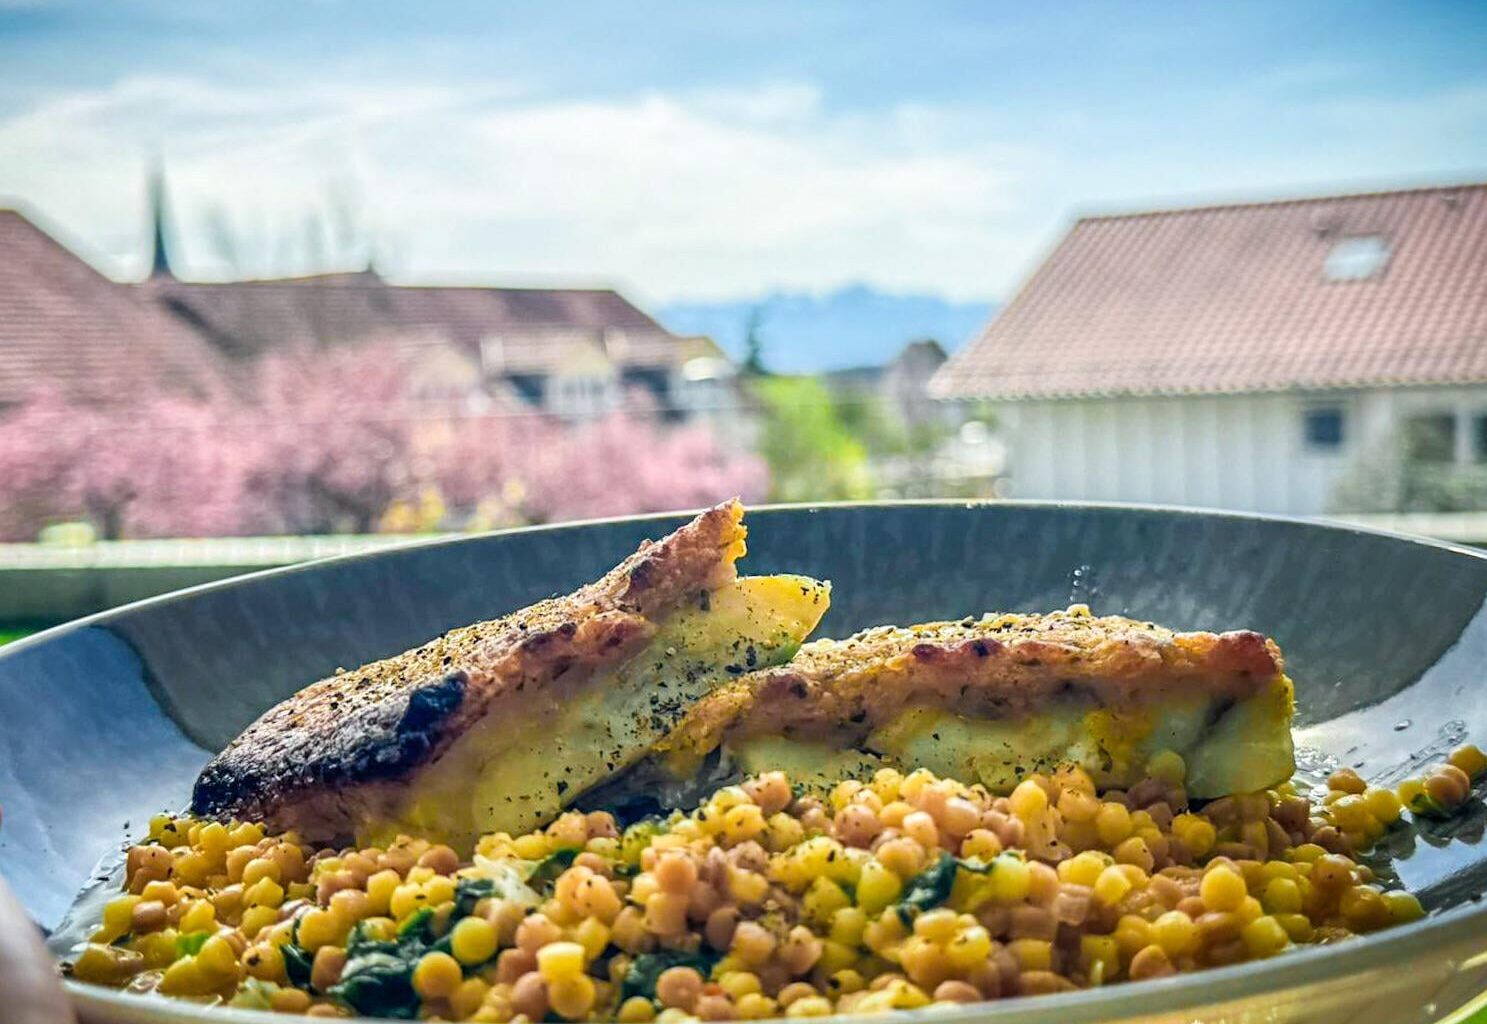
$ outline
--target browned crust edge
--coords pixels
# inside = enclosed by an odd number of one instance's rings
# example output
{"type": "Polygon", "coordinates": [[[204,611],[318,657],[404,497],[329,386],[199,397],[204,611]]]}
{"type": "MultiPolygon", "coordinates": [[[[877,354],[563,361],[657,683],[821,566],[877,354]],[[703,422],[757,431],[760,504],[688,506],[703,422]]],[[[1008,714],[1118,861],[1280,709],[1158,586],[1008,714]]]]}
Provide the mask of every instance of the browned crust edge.
{"type": "Polygon", "coordinates": [[[343,835],[353,830],[372,804],[389,799],[398,786],[421,766],[437,758],[468,727],[530,687],[542,687],[571,669],[589,670],[626,659],[655,633],[655,620],[695,595],[728,583],[744,550],[743,508],[736,499],[711,508],[660,541],[648,542],[601,578],[568,595],[547,600],[500,618],[458,628],[408,652],[315,682],[266,712],[206,766],[193,788],[192,811],[202,816],[254,819],[319,835],[343,835]]]}
{"type": "Polygon", "coordinates": [[[1118,616],[1096,617],[1078,605],[1066,611],[1037,615],[1007,615],[907,627],[875,627],[839,641],[824,639],[805,644],[789,665],[748,675],[700,700],[669,735],[662,751],[683,765],[709,753],[731,736],[761,735],[824,736],[847,730],[865,733],[888,721],[909,704],[923,704],[997,716],[1021,713],[1067,690],[1081,690],[1112,706],[1150,703],[1194,686],[1235,699],[1255,692],[1285,669],[1276,643],[1253,631],[1176,633],[1155,625],[1118,616]]]}

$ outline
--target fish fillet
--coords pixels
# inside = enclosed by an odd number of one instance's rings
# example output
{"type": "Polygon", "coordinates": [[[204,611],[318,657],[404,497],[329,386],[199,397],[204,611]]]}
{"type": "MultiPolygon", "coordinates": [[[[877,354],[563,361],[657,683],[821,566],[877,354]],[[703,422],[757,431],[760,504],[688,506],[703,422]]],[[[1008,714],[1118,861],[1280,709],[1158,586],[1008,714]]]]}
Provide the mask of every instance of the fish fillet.
{"type": "Polygon", "coordinates": [[[1095,617],[1083,605],[1050,614],[994,616],[913,626],[872,628],[843,640],[822,639],[804,645],[790,664],[747,676],[699,700],[655,752],[641,773],[685,780],[721,752],[728,764],[746,773],[783,767],[799,778],[862,774],[878,766],[921,767],[1006,793],[1026,774],[1076,761],[1105,787],[1126,787],[1140,780],[1149,757],[1162,750],[1177,751],[1187,762],[1187,791],[1199,799],[1261,789],[1290,777],[1294,767],[1292,741],[1293,690],[1276,643],[1254,632],[1179,632],[1117,616],[1095,617]]]}
{"type": "Polygon", "coordinates": [[[192,811],[203,816],[248,818],[296,830],[308,839],[380,840],[403,829],[465,845],[484,831],[523,831],[544,824],[588,788],[639,758],[666,734],[697,698],[741,674],[787,661],[829,606],[829,587],[801,576],[737,577],[734,563],[745,552],[742,508],[735,500],[710,509],[669,536],[642,548],[593,584],[500,618],[453,630],[415,650],[313,683],[262,715],[204,769],[193,791],[192,811]]]}

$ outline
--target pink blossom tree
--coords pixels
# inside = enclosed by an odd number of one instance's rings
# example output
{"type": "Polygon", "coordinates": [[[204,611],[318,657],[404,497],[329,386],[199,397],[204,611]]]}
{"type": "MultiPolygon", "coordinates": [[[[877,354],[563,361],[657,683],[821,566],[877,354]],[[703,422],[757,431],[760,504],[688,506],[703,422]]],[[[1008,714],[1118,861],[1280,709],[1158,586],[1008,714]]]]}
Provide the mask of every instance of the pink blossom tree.
{"type": "Polygon", "coordinates": [[[565,424],[522,407],[473,416],[443,404],[412,401],[406,391],[407,365],[389,346],[305,350],[269,355],[233,385],[197,398],[153,392],[122,397],[117,405],[78,404],[47,392],[0,416],[0,538],[30,540],[50,521],[87,519],[106,537],[365,531],[375,529],[390,506],[434,492],[450,514],[444,526],[493,525],[698,507],[734,494],[757,500],[768,490],[768,473],[761,459],[722,450],[706,427],[666,425],[656,411],[617,413],[582,426],[565,424]]]}
{"type": "Polygon", "coordinates": [[[30,540],[46,523],[66,519],[88,519],[105,537],[230,533],[238,526],[247,463],[240,452],[221,444],[218,419],[209,403],[155,394],[127,406],[105,407],[67,403],[53,393],[43,393],[0,421],[0,537],[30,540]]]}
{"type": "Polygon", "coordinates": [[[763,461],[753,456],[725,453],[709,430],[699,426],[665,426],[650,418],[617,413],[587,425],[576,427],[555,437],[551,446],[528,449],[519,471],[529,485],[528,511],[533,520],[550,521],[700,507],[737,494],[748,500],[761,500],[768,490],[768,473],[763,461]]]}
{"type": "Polygon", "coordinates": [[[428,457],[419,463],[447,503],[453,508],[470,509],[493,500],[505,507],[504,522],[530,520],[526,500],[531,483],[528,465],[559,446],[565,428],[551,418],[523,408],[503,408],[496,411],[448,420],[445,436],[430,439],[428,457]]]}
{"type": "Polygon", "coordinates": [[[271,354],[259,362],[246,401],[239,401],[224,417],[232,433],[231,443],[248,454],[249,468],[242,524],[256,532],[298,533],[369,532],[388,505],[411,487],[415,474],[413,442],[419,414],[404,398],[405,367],[402,359],[385,345],[365,348],[344,347],[271,354]]]}

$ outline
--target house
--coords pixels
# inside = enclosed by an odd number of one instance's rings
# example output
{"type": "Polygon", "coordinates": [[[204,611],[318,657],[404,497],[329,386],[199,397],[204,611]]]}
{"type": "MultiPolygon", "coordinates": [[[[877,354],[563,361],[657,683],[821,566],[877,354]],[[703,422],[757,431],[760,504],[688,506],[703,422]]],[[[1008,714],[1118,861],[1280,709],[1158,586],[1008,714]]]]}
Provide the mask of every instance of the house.
{"type": "Polygon", "coordinates": [[[152,271],[140,290],[212,344],[231,361],[245,363],[276,349],[384,342],[402,350],[410,357],[410,390],[420,397],[460,401],[480,411],[492,399],[516,400],[525,407],[571,420],[589,419],[617,409],[638,408],[675,420],[731,407],[732,367],[712,339],[674,335],[614,290],[602,288],[543,288],[416,286],[389,283],[373,270],[265,280],[190,283],[176,278],[169,261],[163,179],[158,172],[151,178],[152,271]]]}
{"type": "Polygon", "coordinates": [[[517,397],[529,407],[572,419],[585,419],[627,406],[653,408],[672,419],[684,418],[721,400],[714,390],[726,388],[732,369],[711,339],[674,336],[614,290],[596,289],[407,286],[391,284],[371,270],[355,273],[219,283],[184,282],[167,273],[155,274],[139,288],[157,304],[215,346],[229,360],[245,364],[274,349],[386,342],[411,355],[415,392],[430,398],[456,398],[475,402],[499,394],[517,397]]]}
{"type": "Polygon", "coordinates": [[[201,392],[219,383],[224,362],[212,345],[133,287],[108,280],[18,209],[0,209],[0,409],[22,402],[37,391],[48,389],[70,400],[104,402],[157,383],[188,392],[201,392]]]}
{"type": "Polygon", "coordinates": [[[1017,497],[1161,502],[1296,514],[1469,506],[1487,501],[1487,183],[1081,218],[988,327],[935,375],[930,392],[941,398],[991,401],[1008,440],[1011,486],[1017,497]]]}
{"type": "Polygon", "coordinates": [[[910,341],[886,365],[843,368],[822,374],[822,381],[867,447],[872,476],[883,498],[952,496],[985,497],[993,495],[1002,463],[1000,446],[965,403],[941,401],[931,397],[927,387],[948,358],[943,346],[932,338],[910,341]]]}
{"type": "Polygon", "coordinates": [[[0,210],[0,404],[18,401],[42,386],[101,400],[136,393],[145,382],[195,387],[215,373],[230,377],[269,351],[310,346],[387,344],[408,354],[412,395],[480,411],[494,400],[578,421],[627,407],[675,420],[700,418],[726,425],[737,403],[732,365],[710,338],[675,336],[620,294],[604,288],[431,287],[392,284],[371,270],[271,280],[196,282],[177,279],[168,260],[163,193],[157,180],[152,186],[153,250],[151,276],[135,286],[111,282],[18,210],[0,210]]]}
{"type": "Polygon", "coordinates": [[[931,398],[927,390],[931,378],[948,357],[942,345],[934,339],[920,339],[907,344],[886,364],[879,366],[861,366],[829,371],[822,375],[823,383],[833,392],[844,399],[877,402],[886,413],[905,426],[948,423],[955,413],[945,403],[931,398]]]}

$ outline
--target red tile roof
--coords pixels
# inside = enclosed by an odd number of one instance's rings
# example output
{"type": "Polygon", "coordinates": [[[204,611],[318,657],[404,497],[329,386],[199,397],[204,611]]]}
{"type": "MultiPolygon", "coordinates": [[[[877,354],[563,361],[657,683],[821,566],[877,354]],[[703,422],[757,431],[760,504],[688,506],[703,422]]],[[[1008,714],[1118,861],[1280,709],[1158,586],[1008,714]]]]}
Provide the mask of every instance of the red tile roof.
{"type": "Polygon", "coordinates": [[[675,366],[697,351],[693,339],[676,337],[615,291],[602,289],[392,286],[373,273],[323,275],[291,279],[222,283],[190,283],[159,275],[137,286],[109,281],[21,212],[0,208],[0,407],[22,400],[44,386],[85,401],[132,395],[157,384],[199,390],[215,381],[231,381],[233,362],[250,359],[274,347],[366,341],[418,344],[453,342],[479,357],[480,342],[495,335],[503,339],[502,365],[510,373],[547,373],[572,354],[574,342],[600,346],[615,364],[634,367],[675,366]]]}
{"type": "Polygon", "coordinates": [[[650,317],[613,290],[476,287],[425,287],[393,285],[370,273],[224,283],[194,283],[155,277],[141,287],[213,340],[225,353],[247,359],[271,348],[295,345],[337,343],[401,334],[419,337],[439,336],[477,352],[482,338],[511,332],[531,339],[570,333],[585,334],[599,340],[607,331],[677,341],[650,317]]]}
{"type": "Polygon", "coordinates": [[[938,396],[1017,400],[1098,396],[1214,393],[1487,382],[1487,184],[1082,218],[982,334],[939,371],[931,386],[938,396]],[[1338,240],[1380,235],[1391,255],[1380,273],[1366,279],[1332,280],[1323,267],[1338,240]]]}
{"type": "Polygon", "coordinates": [[[208,344],[131,287],[108,280],[15,209],[0,209],[0,405],[21,401],[40,387],[51,387],[79,400],[106,400],[133,395],[154,383],[198,391],[219,378],[218,357],[208,344]]]}

